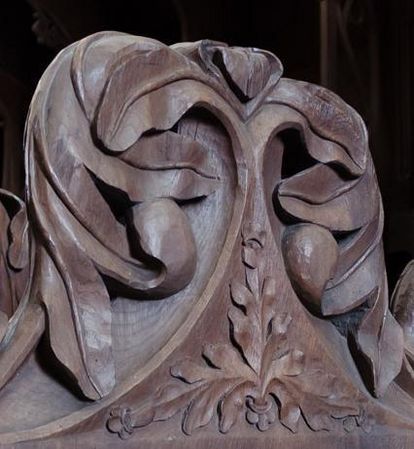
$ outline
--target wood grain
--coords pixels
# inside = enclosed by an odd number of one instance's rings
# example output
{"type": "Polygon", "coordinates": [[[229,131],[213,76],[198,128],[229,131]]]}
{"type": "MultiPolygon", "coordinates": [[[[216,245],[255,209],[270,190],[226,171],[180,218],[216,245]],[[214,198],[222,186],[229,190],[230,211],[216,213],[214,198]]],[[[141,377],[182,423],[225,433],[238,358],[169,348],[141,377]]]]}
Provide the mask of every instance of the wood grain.
{"type": "Polygon", "coordinates": [[[232,47],[211,40],[167,46],[154,40],[115,32],[99,32],[63,50],[44,73],[31,103],[26,132],[26,201],[0,191],[0,447],[137,447],[291,447],[335,447],[376,448],[383,437],[392,447],[411,448],[414,441],[414,391],[412,266],[406,268],[390,307],[382,247],[383,210],[364,123],[356,111],[327,89],[282,77],[283,68],[277,57],[261,49],[232,47]]]}

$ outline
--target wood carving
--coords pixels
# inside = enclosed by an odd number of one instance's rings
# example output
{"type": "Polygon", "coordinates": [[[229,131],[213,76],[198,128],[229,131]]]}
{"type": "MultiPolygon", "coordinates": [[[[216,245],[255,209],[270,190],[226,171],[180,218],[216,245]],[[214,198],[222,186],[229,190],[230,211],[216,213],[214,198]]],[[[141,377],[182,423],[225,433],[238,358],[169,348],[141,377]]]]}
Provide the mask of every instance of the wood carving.
{"type": "Polygon", "coordinates": [[[244,234],[242,256],[245,273],[244,284],[234,279],[229,287],[232,301],[227,314],[229,322],[229,342],[205,345],[202,353],[203,363],[186,358],[170,368],[171,375],[185,384],[180,386],[172,383],[162,388],[149,408],[138,410],[113,409],[107,427],[124,438],[132,434],[133,427],[142,427],[153,421],[164,421],[184,408],[183,431],[189,435],[197,428],[207,425],[212,419],[218,406],[219,411],[219,430],[225,434],[233,427],[241,416],[245,415],[247,422],[264,432],[275,422],[279,406],[281,423],[293,432],[297,432],[299,420],[302,414],[311,430],[330,430],[337,419],[354,417],[359,426],[362,421],[354,398],[346,392],[341,392],[336,384],[336,378],[324,372],[322,366],[308,368],[305,355],[301,350],[289,348],[288,330],[293,318],[287,314],[279,315],[276,306],[279,293],[277,279],[272,276],[263,277],[266,264],[264,254],[265,234],[248,229],[244,234]]]}
{"type": "Polygon", "coordinates": [[[30,108],[25,137],[26,197],[24,202],[5,191],[0,192],[1,248],[0,277],[0,446],[44,448],[71,445],[86,447],[130,447],[124,438],[148,448],[221,447],[334,447],[339,440],[356,448],[377,448],[380,442],[393,441],[394,447],[410,448],[414,441],[414,359],[412,265],[407,268],[389,304],[382,245],[383,210],[364,123],[358,113],[327,89],[282,77],[282,64],[273,54],[253,48],[231,47],[211,40],[168,46],[154,40],[106,31],[88,37],[61,52],[42,77],[30,108]]]}

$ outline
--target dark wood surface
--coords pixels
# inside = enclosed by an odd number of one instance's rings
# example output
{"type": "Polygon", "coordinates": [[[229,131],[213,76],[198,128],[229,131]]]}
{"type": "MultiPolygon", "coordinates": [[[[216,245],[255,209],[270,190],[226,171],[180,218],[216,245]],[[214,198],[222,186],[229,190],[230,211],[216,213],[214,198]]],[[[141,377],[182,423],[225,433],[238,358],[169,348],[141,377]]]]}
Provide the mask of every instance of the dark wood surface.
{"type": "Polygon", "coordinates": [[[365,126],[359,114],[328,89],[283,77],[281,62],[270,52],[207,41],[166,46],[156,41],[114,32],[95,34],[63,50],[42,76],[30,108],[25,135],[26,201],[1,191],[0,326],[0,447],[178,447],[297,448],[302,447],[411,448],[414,443],[414,280],[412,265],[407,266],[390,303],[382,249],[383,211],[365,126]]]}

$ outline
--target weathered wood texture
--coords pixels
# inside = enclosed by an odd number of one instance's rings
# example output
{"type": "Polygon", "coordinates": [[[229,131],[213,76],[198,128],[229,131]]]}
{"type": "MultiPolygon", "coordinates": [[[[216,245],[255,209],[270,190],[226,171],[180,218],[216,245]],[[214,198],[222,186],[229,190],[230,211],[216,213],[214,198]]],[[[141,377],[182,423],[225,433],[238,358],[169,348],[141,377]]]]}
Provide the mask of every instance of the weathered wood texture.
{"type": "Polygon", "coordinates": [[[389,447],[411,448],[414,443],[414,279],[410,265],[398,285],[390,310],[382,246],[383,211],[364,124],[359,115],[334,94],[318,86],[283,78],[281,61],[266,51],[233,47],[210,41],[165,46],[157,41],[108,31],[88,37],[61,52],[42,77],[31,105],[26,132],[26,202],[4,191],[0,192],[1,247],[0,278],[0,445],[7,447],[185,447],[262,448],[330,447],[377,448],[380,441],[389,441],[389,447]]]}

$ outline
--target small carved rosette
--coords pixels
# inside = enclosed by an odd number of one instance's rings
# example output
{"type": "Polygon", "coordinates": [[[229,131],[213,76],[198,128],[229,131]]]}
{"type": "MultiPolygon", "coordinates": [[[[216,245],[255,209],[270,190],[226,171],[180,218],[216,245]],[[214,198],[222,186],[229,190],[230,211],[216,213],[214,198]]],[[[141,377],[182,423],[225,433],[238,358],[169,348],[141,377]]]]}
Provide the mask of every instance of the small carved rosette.
{"type": "Polygon", "coordinates": [[[95,34],[63,50],[44,74],[32,102],[26,130],[26,202],[1,191],[2,245],[0,303],[0,415],[8,408],[23,416],[21,424],[0,423],[0,444],[2,432],[33,429],[36,435],[56,436],[75,424],[98,432],[96,415],[105,418],[106,432],[139,439],[149,426],[174,428],[177,435],[194,435],[201,427],[209,436],[241,429],[246,432],[370,431],[374,422],[414,428],[414,417],[402,417],[412,401],[414,374],[410,349],[412,320],[409,282],[401,283],[394,302],[395,319],[390,310],[382,246],[383,210],[364,123],[357,112],[323,87],[283,78],[281,62],[269,52],[208,41],[167,46],[154,40],[107,32],[95,34]],[[33,383],[22,407],[18,398],[26,394],[21,379],[33,383]],[[38,403],[41,397],[57,398],[46,405],[38,403]],[[40,405],[48,410],[39,416],[34,412],[40,405]]]}

